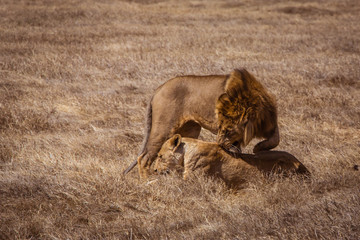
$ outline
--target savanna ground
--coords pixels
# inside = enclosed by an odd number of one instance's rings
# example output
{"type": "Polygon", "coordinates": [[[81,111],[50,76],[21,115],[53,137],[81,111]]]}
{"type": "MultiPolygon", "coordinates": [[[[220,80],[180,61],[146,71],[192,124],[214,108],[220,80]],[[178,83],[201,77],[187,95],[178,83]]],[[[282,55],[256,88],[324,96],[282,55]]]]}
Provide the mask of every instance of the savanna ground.
{"type": "MultiPolygon", "coordinates": [[[[358,239],[360,235],[360,174],[353,166],[360,163],[360,5],[357,0],[279,1],[158,1],[154,0],[114,1],[0,0],[0,239],[358,239]],[[230,191],[221,184],[205,179],[182,180],[174,176],[162,177],[151,183],[140,181],[136,170],[124,177],[121,172],[136,158],[143,135],[145,108],[154,90],[169,78],[186,74],[226,74],[238,67],[246,67],[277,97],[281,142],[277,149],[288,151],[300,159],[313,174],[310,182],[295,178],[262,180],[256,179],[242,190],[230,191]]],[[[214,136],[204,131],[200,137],[214,142],[214,136]]],[[[244,150],[250,152],[256,141],[244,150]]]]}

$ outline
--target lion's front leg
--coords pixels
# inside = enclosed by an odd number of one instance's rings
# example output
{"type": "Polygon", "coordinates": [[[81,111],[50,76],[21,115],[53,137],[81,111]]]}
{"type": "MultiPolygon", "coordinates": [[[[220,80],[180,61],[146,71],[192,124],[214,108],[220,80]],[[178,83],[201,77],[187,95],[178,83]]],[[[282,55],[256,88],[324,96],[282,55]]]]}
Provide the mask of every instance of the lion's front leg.
{"type": "Polygon", "coordinates": [[[270,137],[256,144],[253,150],[254,153],[258,153],[257,152],[270,150],[278,146],[280,139],[279,134],[279,130],[277,126],[276,126],[270,135],[270,137]]]}

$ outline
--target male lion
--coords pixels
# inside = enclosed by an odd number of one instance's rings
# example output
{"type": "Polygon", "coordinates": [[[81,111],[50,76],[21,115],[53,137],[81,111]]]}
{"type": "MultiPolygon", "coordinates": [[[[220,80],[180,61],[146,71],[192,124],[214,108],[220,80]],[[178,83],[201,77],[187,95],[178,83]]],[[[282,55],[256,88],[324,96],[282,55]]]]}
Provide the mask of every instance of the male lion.
{"type": "Polygon", "coordinates": [[[306,167],[292,155],[286,152],[274,151],[262,151],[255,154],[241,154],[240,157],[234,157],[221,147],[215,143],[205,142],[197,139],[187,138],[182,138],[180,134],[176,134],[164,143],[155,161],[155,172],[162,174],[167,173],[171,171],[175,171],[183,175],[185,180],[191,173],[198,173],[213,177],[222,179],[228,187],[238,187],[242,184],[264,173],[273,173],[286,175],[292,173],[309,175],[310,174],[306,167]]]}
{"type": "Polygon", "coordinates": [[[257,144],[254,148],[254,152],[271,149],[277,146],[279,142],[279,134],[277,120],[277,111],[274,98],[270,96],[261,84],[245,69],[235,70],[229,75],[195,76],[182,76],[171,79],[157,89],[149,105],[147,113],[146,135],[139,156],[124,173],[129,172],[138,162],[140,177],[148,177],[150,167],[162,145],[167,139],[175,134],[179,134],[184,137],[198,138],[202,126],[217,135],[218,144],[231,151],[235,148],[240,152],[240,145],[246,146],[252,138],[265,138],[265,140],[257,144]]]}

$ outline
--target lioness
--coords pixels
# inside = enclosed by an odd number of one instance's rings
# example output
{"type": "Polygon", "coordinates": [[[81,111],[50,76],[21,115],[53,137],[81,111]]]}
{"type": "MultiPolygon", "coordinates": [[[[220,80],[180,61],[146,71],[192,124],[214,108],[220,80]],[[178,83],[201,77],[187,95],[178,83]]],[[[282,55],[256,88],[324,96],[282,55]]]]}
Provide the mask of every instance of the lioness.
{"type": "Polygon", "coordinates": [[[178,133],[164,143],[156,158],[154,168],[157,173],[167,173],[170,171],[176,171],[182,174],[185,180],[191,174],[195,172],[199,172],[209,176],[222,179],[229,187],[237,187],[249,180],[264,173],[278,173],[286,174],[293,173],[309,175],[309,172],[304,165],[300,162],[292,155],[286,152],[274,151],[264,151],[253,154],[241,154],[241,158],[235,158],[220,146],[215,143],[205,142],[197,139],[183,138],[178,133]]]}
{"type": "Polygon", "coordinates": [[[129,172],[138,162],[140,177],[146,177],[155,158],[162,145],[167,139],[175,134],[180,134],[184,137],[198,138],[202,126],[217,135],[217,143],[231,151],[233,145],[240,152],[240,145],[245,146],[255,137],[267,139],[254,146],[254,152],[271,149],[277,146],[279,142],[279,134],[277,120],[277,110],[274,98],[270,96],[261,84],[245,69],[234,70],[230,75],[194,76],[182,76],[171,79],[157,89],[150,102],[147,113],[145,138],[139,156],[124,173],[129,172]]]}

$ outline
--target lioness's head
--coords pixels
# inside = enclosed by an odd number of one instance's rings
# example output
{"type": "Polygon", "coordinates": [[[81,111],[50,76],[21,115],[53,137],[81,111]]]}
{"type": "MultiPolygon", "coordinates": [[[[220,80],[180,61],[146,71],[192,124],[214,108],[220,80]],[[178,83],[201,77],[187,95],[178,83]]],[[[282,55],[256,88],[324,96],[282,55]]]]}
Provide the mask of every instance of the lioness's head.
{"type": "Polygon", "coordinates": [[[277,120],[277,111],[275,101],[266,91],[260,83],[249,73],[244,69],[239,70],[234,70],[230,75],[225,88],[226,92],[219,97],[216,106],[216,113],[218,120],[218,131],[217,140],[218,144],[228,149],[234,146],[245,146],[255,137],[267,139],[254,147],[254,152],[270,149],[278,145],[279,140],[277,120]]]}
{"type": "Polygon", "coordinates": [[[154,171],[157,173],[161,174],[165,174],[169,173],[173,171],[180,173],[183,172],[184,160],[183,145],[181,141],[181,135],[177,134],[175,134],[175,135],[166,141],[162,146],[155,160],[154,171]]]}

